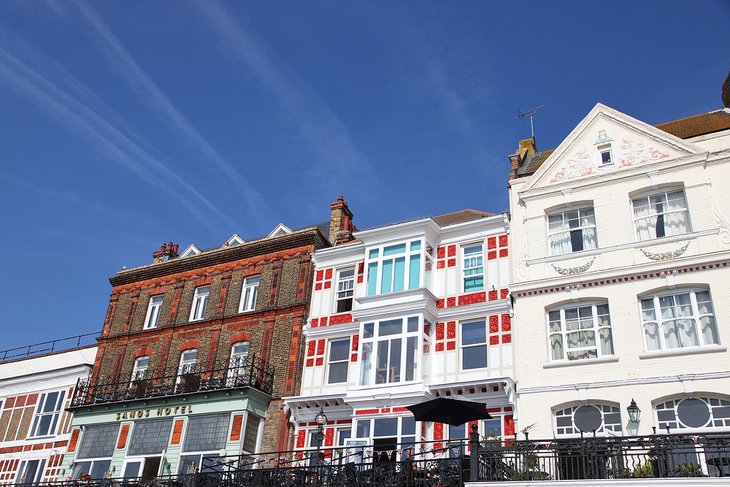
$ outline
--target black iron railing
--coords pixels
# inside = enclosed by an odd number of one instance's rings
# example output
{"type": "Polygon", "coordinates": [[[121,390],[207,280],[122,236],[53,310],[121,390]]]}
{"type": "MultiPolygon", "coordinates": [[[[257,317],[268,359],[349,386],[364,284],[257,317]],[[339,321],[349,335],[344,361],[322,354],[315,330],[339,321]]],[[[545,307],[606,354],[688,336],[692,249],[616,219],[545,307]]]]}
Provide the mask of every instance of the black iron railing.
{"type": "Polygon", "coordinates": [[[99,404],[116,403],[137,400],[158,398],[209,391],[250,387],[257,389],[267,394],[272,394],[275,369],[266,362],[253,355],[240,359],[216,362],[211,368],[199,364],[186,365],[174,375],[152,375],[147,372],[137,371],[125,380],[100,377],[92,377],[78,380],[71,403],[71,407],[78,407],[99,404]]]}
{"type": "Polygon", "coordinates": [[[11,360],[35,356],[94,344],[96,343],[96,339],[99,335],[99,331],[70,337],[61,338],[0,351],[0,363],[11,360]]]}

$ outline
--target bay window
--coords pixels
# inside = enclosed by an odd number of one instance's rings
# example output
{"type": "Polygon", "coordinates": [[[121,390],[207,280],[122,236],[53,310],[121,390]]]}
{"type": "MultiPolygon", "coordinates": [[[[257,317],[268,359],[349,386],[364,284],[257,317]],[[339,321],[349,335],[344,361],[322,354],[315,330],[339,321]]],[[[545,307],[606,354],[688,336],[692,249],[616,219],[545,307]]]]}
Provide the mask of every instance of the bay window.
{"type": "Polygon", "coordinates": [[[362,343],[360,384],[365,385],[394,383],[415,380],[417,367],[417,347],[419,340],[419,319],[416,315],[408,318],[400,318],[362,324],[362,343]]]}
{"type": "Polygon", "coordinates": [[[596,227],[594,212],[592,207],[585,208],[573,209],[548,215],[548,238],[551,255],[559,255],[597,248],[596,227]]]}
{"type": "Polygon", "coordinates": [[[639,241],[650,240],[667,236],[686,234],[691,231],[688,210],[683,190],[673,190],[639,197],[632,200],[636,234],[639,241]]]}
{"type": "Polygon", "coordinates": [[[463,265],[462,269],[463,277],[463,286],[464,292],[480,291],[484,289],[483,244],[474,244],[463,247],[463,265]]]}
{"type": "Polygon", "coordinates": [[[549,328],[549,343],[552,361],[587,359],[613,355],[613,349],[612,336],[608,304],[587,304],[576,306],[568,306],[548,312],[549,328]]]}
{"type": "Polygon", "coordinates": [[[642,323],[647,351],[664,350],[691,347],[698,347],[719,344],[719,339],[710,292],[706,290],[688,291],[676,291],[670,294],[661,294],[641,299],[642,323]]]}
{"type": "Polygon", "coordinates": [[[422,245],[420,240],[416,240],[406,243],[396,244],[372,249],[368,251],[367,272],[367,296],[402,291],[408,289],[416,289],[420,287],[420,280],[422,256],[422,245]]]}

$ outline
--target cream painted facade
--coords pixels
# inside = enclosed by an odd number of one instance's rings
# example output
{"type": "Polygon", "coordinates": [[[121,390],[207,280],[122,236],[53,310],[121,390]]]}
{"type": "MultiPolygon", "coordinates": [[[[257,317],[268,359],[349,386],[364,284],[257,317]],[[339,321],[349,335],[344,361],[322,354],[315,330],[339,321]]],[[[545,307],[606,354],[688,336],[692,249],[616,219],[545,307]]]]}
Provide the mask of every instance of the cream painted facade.
{"type": "Polygon", "coordinates": [[[730,431],[730,293],[730,130],[683,140],[599,103],[532,175],[510,180],[512,280],[510,287],[514,302],[515,372],[517,383],[517,429],[530,426],[530,438],[579,436],[575,413],[582,404],[600,407],[578,422],[585,426],[598,416],[601,422],[593,424],[598,435],[651,434],[654,426],[663,433],[668,423],[672,432],[730,431]],[[677,322],[666,319],[672,311],[694,313],[702,322],[677,322]],[[558,215],[585,209],[578,224],[558,224],[558,215]],[[639,424],[630,422],[626,411],[633,398],[641,411],[639,424]],[[651,321],[648,299],[659,308],[663,317],[655,328],[651,321]],[[697,400],[707,403],[712,416],[704,423],[705,413],[697,400]],[[638,209],[642,197],[649,197],[647,214],[638,209]],[[586,327],[583,337],[574,333],[577,326],[586,327]],[[577,313],[584,318],[579,324],[571,318],[577,313]],[[682,213],[680,195],[684,195],[685,209],[682,213]],[[660,219],[650,214],[668,212],[660,219]],[[571,252],[571,246],[586,249],[571,252]],[[591,332],[597,345],[592,349],[591,332]],[[591,208],[595,225],[591,229],[591,208]],[[711,310],[705,300],[709,293],[711,310]]]}

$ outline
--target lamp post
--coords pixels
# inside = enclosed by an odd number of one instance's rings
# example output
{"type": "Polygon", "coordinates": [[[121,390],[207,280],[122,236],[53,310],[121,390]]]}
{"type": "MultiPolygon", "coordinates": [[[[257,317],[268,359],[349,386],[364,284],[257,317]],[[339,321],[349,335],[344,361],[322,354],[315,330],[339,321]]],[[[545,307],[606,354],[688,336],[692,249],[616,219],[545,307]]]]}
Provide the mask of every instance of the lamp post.
{"type": "Polygon", "coordinates": [[[637,405],[633,398],[632,399],[630,404],[627,408],[627,412],[629,416],[629,421],[636,424],[639,423],[640,419],[641,410],[637,405]]]}
{"type": "Polygon", "coordinates": [[[314,418],[317,425],[317,449],[316,453],[317,471],[317,482],[319,482],[321,478],[321,460],[320,455],[321,445],[323,441],[324,437],[324,428],[327,423],[327,417],[323,410],[322,406],[319,412],[314,418]]]}

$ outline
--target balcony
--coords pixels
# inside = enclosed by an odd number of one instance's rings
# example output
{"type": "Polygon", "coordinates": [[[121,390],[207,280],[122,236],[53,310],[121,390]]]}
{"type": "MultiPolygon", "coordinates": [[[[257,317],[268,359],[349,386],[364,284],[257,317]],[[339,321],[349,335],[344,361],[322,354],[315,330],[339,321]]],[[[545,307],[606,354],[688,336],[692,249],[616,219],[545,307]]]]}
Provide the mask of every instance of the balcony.
{"type": "Polygon", "coordinates": [[[119,403],[129,401],[154,399],[213,391],[249,388],[253,388],[270,395],[273,389],[274,368],[254,355],[233,361],[221,361],[214,363],[212,369],[199,363],[191,366],[186,365],[183,370],[173,375],[164,375],[152,376],[148,373],[137,374],[130,380],[121,381],[102,377],[95,380],[91,377],[78,380],[71,403],[71,408],[103,404],[119,403]]]}

